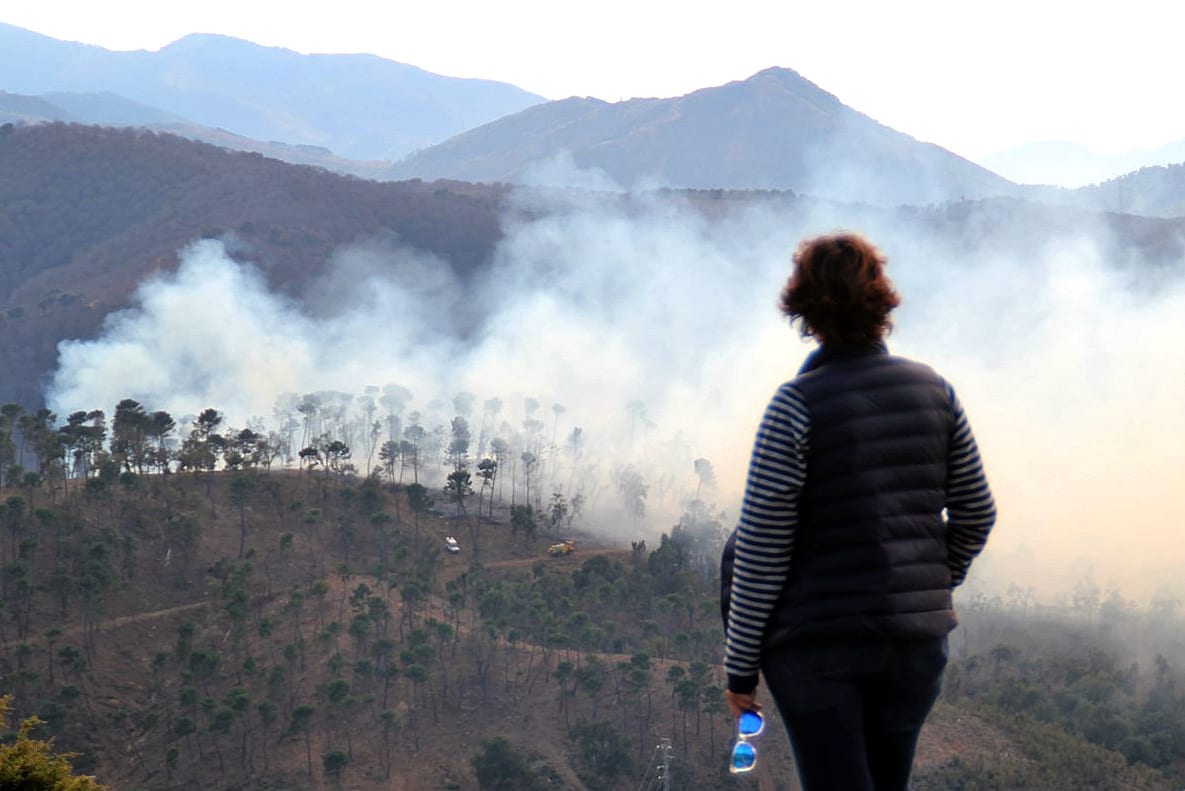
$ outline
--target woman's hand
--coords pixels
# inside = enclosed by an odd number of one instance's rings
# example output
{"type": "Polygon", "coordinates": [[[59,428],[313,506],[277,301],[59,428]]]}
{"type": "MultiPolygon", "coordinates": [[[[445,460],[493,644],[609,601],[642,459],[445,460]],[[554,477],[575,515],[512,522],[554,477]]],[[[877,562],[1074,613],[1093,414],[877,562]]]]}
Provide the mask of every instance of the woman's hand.
{"type": "Polygon", "coordinates": [[[749,693],[737,693],[726,689],[725,694],[728,707],[734,719],[739,718],[744,711],[760,711],[763,705],[756,701],[756,690],[749,693]]]}

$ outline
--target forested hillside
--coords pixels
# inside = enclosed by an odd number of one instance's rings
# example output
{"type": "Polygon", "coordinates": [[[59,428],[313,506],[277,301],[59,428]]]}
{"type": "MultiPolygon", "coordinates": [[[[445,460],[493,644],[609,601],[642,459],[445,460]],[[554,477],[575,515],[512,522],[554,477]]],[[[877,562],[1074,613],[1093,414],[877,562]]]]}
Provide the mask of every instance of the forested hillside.
{"type": "Polygon", "coordinates": [[[1072,193],[1077,204],[1094,206],[1111,211],[1151,216],[1174,217],[1185,217],[1185,164],[1173,164],[1165,166],[1148,167],[1099,184],[1081,188],[1072,193]]]}
{"type": "MultiPolygon", "coordinates": [[[[83,752],[75,764],[116,787],[311,788],[337,780],[362,788],[473,788],[476,778],[497,776],[519,788],[541,787],[548,777],[568,788],[636,788],[659,736],[677,740],[674,760],[686,782],[708,788],[724,776],[720,752],[728,739],[716,656],[720,631],[712,581],[722,528],[702,503],[690,503],[687,518],[656,546],[605,543],[582,530],[597,497],[563,493],[562,481],[580,477],[535,420],[527,440],[539,453],[512,454],[506,440],[473,435],[459,415],[449,433],[425,431],[409,413],[402,442],[389,441],[378,451],[336,420],[331,404],[303,412],[325,431],[297,453],[278,435],[225,426],[212,408],[187,427],[173,426],[170,416],[125,400],[108,423],[99,410],[73,416],[57,431],[46,414],[4,409],[4,455],[28,466],[8,466],[2,512],[4,609],[0,616],[0,678],[19,715],[37,711],[64,746],[83,752]],[[576,554],[549,558],[546,547],[561,536],[576,538],[576,554]],[[460,552],[446,553],[445,535],[459,538],[460,552]]],[[[637,473],[621,476],[616,497],[643,503],[647,490],[637,473]]],[[[785,748],[770,747],[768,764],[785,766],[785,748]]]]}
{"type": "MultiPolygon", "coordinates": [[[[697,458],[685,490],[665,493],[637,466],[609,474],[582,464],[578,432],[561,445],[536,416],[513,425],[498,403],[487,403],[479,421],[464,397],[447,427],[406,412],[380,443],[328,401],[309,396],[294,426],[266,432],[231,426],[211,407],[185,426],[130,399],[116,405],[110,423],[100,408],[56,420],[9,404],[0,411],[0,453],[8,462],[0,492],[0,692],[13,694],[13,721],[35,712],[62,748],[80,752],[74,766],[114,788],[171,788],[620,789],[657,788],[656,767],[667,761],[675,788],[793,788],[790,756],[774,710],[756,775],[738,781],[724,770],[731,725],[723,705],[717,561],[726,526],[713,503],[711,462],[697,458]],[[631,539],[630,517],[665,495],[683,502],[683,515],[656,540],[631,539]],[[552,557],[548,545],[574,538],[575,553],[552,557]]],[[[925,730],[918,758],[917,788],[1173,789],[1185,778],[1185,694],[1181,690],[1182,623],[1174,600],[1140,611],[1119,593],[1084,590],[1063,611],[1037,605],[1030,590],[1016,584],[1006,598],[965,598],[943,699],[925,730]]],[[[390,391],[383,408],[398,409],[399,392],[390,391]]]]}

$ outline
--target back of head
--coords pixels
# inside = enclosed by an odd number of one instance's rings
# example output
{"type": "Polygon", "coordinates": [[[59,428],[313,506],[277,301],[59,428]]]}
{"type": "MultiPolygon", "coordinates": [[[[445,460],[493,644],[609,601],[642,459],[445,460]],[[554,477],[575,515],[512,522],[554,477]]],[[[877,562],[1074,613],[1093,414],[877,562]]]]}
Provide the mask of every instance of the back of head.
{"type": "Polygon", "coordinates": [[[803,337],[813,337],[823,345],[861,348],[880,342],[893,325],[888,315],[901,301],[884,271],[888,258],[860,234],[841,232],[803,240],[793,256],[794,269],[781,294],[780,309],[793,322],[799,322],[803,337]]]}

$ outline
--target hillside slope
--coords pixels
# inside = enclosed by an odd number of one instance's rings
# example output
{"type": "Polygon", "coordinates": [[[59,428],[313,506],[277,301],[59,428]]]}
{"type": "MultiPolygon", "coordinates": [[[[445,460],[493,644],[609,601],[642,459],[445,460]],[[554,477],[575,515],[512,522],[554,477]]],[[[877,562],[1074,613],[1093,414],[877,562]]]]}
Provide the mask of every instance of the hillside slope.
{"type": "Polygon", "coordinates": [[[384,234],[436,256],[461,274],[470,272],[488,256],[499,235],[499,190],[472,185],[370,182],[279,162],[255,154],[235,153],[169,135],[65,125],[48,125],[0,131],[0,328],[0,401],[16,400],[31,404],[40,399],[42,376],[54,366],[57,339],[90,336],[109,312],[125,307],[137,284],[151,272],[175,267],[179,250],[200,237],[233,237],[239,250],[260,267],[274,289],[295,297],[325,266],[333,250],[342,245],[384,234]]]}
{"type": "MultiPolygon", "coordinates": [[[[0,541],[6,608],[0,618],[0,688],[15,695],[16,714],[39,713],[62,748],[81,752],[75,766],[116,788],[309,789],[337,785],[357,789],[477,789],[477,760],[513,789],[637,789],[662,755],[653,746],[670,738],[673,779],[681,788],[795,788],[788,745],[769,700],[770,728],[760,741],[761,767],[751,778],[730,778],[724,767],[732,728],[722,698],[713,542],[698,549],[666,537],[651,550],[597,546],[596,537],[580,533],[576,555],[549,559],[546,535],[515,533],[503,505],[481,523],[413,510],[408,487],[321,471],[279,471],[247,467],[219,473],[111,476],[111,469],[62,489],[8,487],[1,521],[20,549],[0,541]],[[461,554],[441,553],[445,534],[463,536],[461,554]]],[[[1166,778],[1057,728],[1022,726],[1020,716],[1002,719],[959,698],[939,705],[923,734],[918,756],[917,787],[939,789],[978,777],[976,788],[1172,788],[1166,778]]],[[[987,673],[987,654],[969,660],[949,677],[966,693],[977,667],[987,673]]]]}
{"type": "Polygon", "coordinates": [[[377,178],[390,163],[382,160],[366,161],[343,158],[322,146],[259,141],[218,128],[206,127],[175,115],[124,98],[109,92],[89,94],[79,93],[53,93],[40,96],[28,96],[0,91],[0,124],[28,125],[61,122],[117,127],[137,127],[151,131],[168,133],[236,151],[252,152],[294,164],[315,166],[334,172],[366,178],[377,178]]]}
{"type": "Polygon", "coordinates": [[[1095,185],[1081,188],[1072,193],[1074,204],[1092,206],[1107,211],[1158,217],[1185,217],[1185,164],[1173,164],[1165,166],[1147,167],[1120,177],[1095,185]]]}

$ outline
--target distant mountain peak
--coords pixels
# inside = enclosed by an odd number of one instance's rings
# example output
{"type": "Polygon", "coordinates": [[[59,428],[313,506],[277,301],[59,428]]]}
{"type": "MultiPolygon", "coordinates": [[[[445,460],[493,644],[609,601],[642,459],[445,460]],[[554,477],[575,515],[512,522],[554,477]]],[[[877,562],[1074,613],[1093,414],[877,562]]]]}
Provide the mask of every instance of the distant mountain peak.
{"type": "Polygon", "coordinates": [[[1016,185],[937,146],[921,143],[855,110],[792,69],[773,66],[740,80],[667,99],[635,99],[608,105],[588,99],[571,99],[539,105],[470,131],[411,156],[388,171],[393,178],[447,178],[483,182],[516,182],[562,154],[579,168],[600,170],[621,187],[649,184],[692,189],[761,189],[788,190],[835,199],[888,205],[933,203],[954,198],[1013,194],[1016,185]]]}
{"type": "Polygon", "coordinates": [[[288,48],[263,45],[239,38],[222,34],[208,33],[190,33],[172,42],[161,48],[160,53],[197,53],[212,50],[222,51],[233,50],[248,52],[270,51],[276,53],[284,53],[297,57],[301,54],[288,48]]]}
{"type": "Polygon", "coordinates": [[[839,108],[846,112],[858,112],[843,104],[836,95],[824,89],[792,69],[781,67],[772,67],[759,72],[751,77],[745,82],[757,85],[773,84],[791,95],[809,100],[817,104],[839,108]]]}
{"type": "Polygon", "coordinates": [[[772,66],[757,72],[745,81],[753,81],[765,79],[776,79],[785,83],[805,83],[818,90],[823,90],[793,69],[788,67],[772,66]]]}

